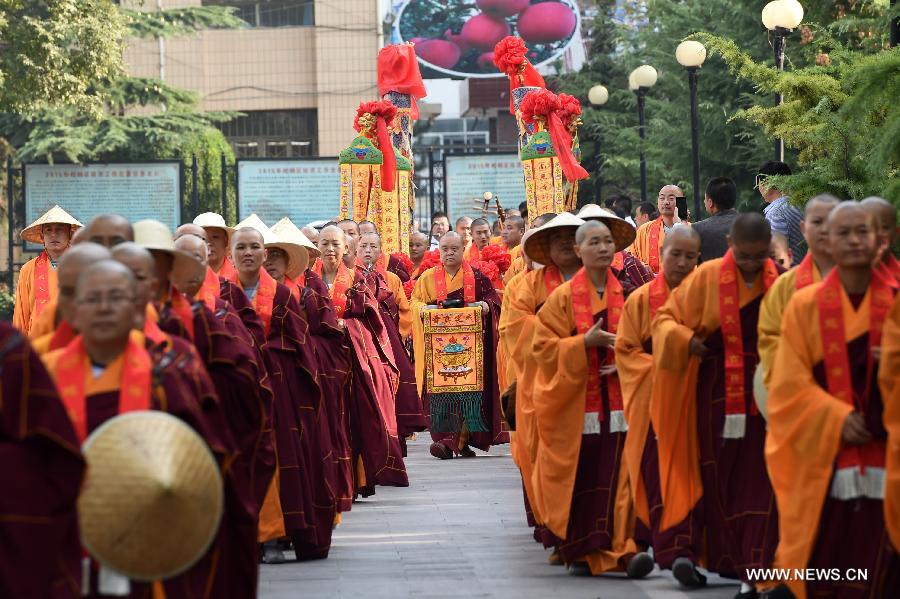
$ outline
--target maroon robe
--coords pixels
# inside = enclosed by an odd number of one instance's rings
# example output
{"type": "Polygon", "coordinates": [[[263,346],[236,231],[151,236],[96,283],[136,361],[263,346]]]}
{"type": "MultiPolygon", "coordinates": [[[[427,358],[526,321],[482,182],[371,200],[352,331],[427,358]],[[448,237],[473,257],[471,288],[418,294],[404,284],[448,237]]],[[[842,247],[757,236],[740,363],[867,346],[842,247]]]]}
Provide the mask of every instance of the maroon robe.
{"type": "Polygon", "coordinates": [[[362,274],[355,271],[354,285],[347,291],[347,307],[342,317],[346,328],[346,343],[350,349],[352,385],[349,406],[350,437],[357,493],[365,497],[374,494],[375,485],[405,487],[409,484],[398,436],[391,433],[381,406],[393,404],[398,374],[390,349],[389,342],[377,303],[362,274]],[[360,477],[360,463],[363,473],[360,477]]]}
{"type": "Polygon", "coordinates": [[[400,309],[397,301],[382,275],[375,270],[364,271],[369,287],[374,290],[380,313],[390,345],[399,376],[399,383],[396,395],[395,408],[399,436],[404,457],[406,456],[406,447],[405,438],[413,433],[423,431],[427,428],[427,422],[417,388],[414,368],[399,330],[400,309]]]}
{"type": "MultiPolygon", "coordinates": [[[[489,426],[490,432],[471,432],[467,444],[487,452],[490,446],[509,443],[509,433],[505,431],[500,412],[500,392],[497,374],[497,364],[496,360],[499,331],[500,300],[490,280],[477,269],[473,269],[475,280],[475,300],[487,302],[490,311],[485,314],[484,345],[484,390],[481,411],[482,421],[489,426]]],[[[431,430],[432,441],[443,443],[458,455],[460,432],[438,432],[431,430]]],[[[464,300],[464,290],[461,288],[448,294],[447,299],[464,300]]],[[[427,393],[423,390],[423,401],[425,414],[430,413],[427,393]]],[[[464,417],[457,415],[461,422],[464,417]]]]}
{"type": "Polygon", "coordinates": [[[159,328],[165,332],[193,343],[214,385],[230,430],[240,452],[231,469],[244,497],[244,510],[239,517],[222,523],[239,542],[229,545],[240,553],[219,558],[222,564],[228,564],[228,568],[220,568],[212,587],[214,597],[252,597],[256,591],[258,570],[257,534],[259,513],[276,466],[274,440],[271,431],[273,397],[263,361],[248,332],[229,305],[218,298],[214,314],[202,301],[192,304],[194,340],[168,302],[160,312],[159,328]]]}
{"type": "MultiPolygon", "coordinates": [[[[227,558],[239,553],[233,545],[245,542],[229,525],[231,521],[240,519],[245,511],[245,495],[228,465],[237,457],[237,451],[212,383],[192,346],[181,338],[173,337],[158,346],[147,339],[147,348],[154,365],[151,398],[152,409],[164,411],[182,420],[194,429],[206,442],[223,471],[225,505],[219,532],[207,553],[187,571],[163,582],[167,599],[191,599],[208,596],[206,592],[208,581],[219,577],[219,567],[227,570],[234,564],[227,558]]],[[[119,390],[87,396],[86,401],[87,430],[89,434],[105,422],[119,414],[119,390]]],[[[152,594],[151,584],[131,581],[129,599],[150,599],[152,594]]],[[[92,567],[89,597],[105,597],[96,592],[99,572],[92,567]]]]}
{"type": "Polygon", "coordinates": [[[85,468],[75,432],[51,378],[25,338],[7,323],[0,321],[0,478],[3,488],[0,492],[0,597],[78,597],[80,593],[81,557],[76,505],[85,468]]]}
{"type": "Polygon", "coordinates": [[[322,388],[324,417],[328,419],[332,453],[331,460],[335,475],[334,492],[339,513],[351,510],[354,493],[353,471],[352,464],[353,456],[349,439],[349,423],[348,400],[351,386],[349,349],[345,344],[345,337],[337,322],[337,316],[326,285],[319,276],[311,270],[305,272],[305,283],[301,291],[300,301],[307,315],[311,343],[314,347],[319,369],[319,384],[322,388]]]}
{"type": "Polygon", "coordinates": [[[703,495],[685,519],[675,526],[689,532],[691,539],[655,559],[662,568],[669,568],[677,557],[686,557],[699,564],[701,552],[705,550],[707,568],[723,577],[739,579],[748,583],[747,569],[771,567],[778,540],[778,518],[774,494],[768,477],[764,455],[766,424],[761,414],[754,414],[753,377],[758,360],[757,345],[757,324],[762,295],[740,309],[741,328],[743,340],[746,423],[745,437],[738,439],[722,438],[725,420],[724,349],[721,329],[716,329],[703,342],[710,351],[700,364],[697,381],[697,425],[703,495]]]}
{"type": "Polygon", "coordinates": [[[408,282],[411,278],[411,273],[409,273],[403,261],[391,254],[388,259],[386,269],[399,277],[402,283],[408,282]]]}
{"type": "MultiPolygon", "coordinates": [[[[839,597],[843,599],[861,599],[871,597],[889,597],[900,588],[900,555],[890,542],[886,531],[883,500],[864,497],[846,500],[835,498],[829,495],[825,497],[815,545],[807,567],[819,569],[838,568],[843,573],[851,569],[865,570],[869,578],[863,583],[847,580],[839,581],[807,581],[807,593],[809,597],[839,597]]],[[[864,414],[867,428],[872,434],[874,441],[886,442],[887,435],[883,419],[884,405],[877,377],[879,368],[877,361],[869,371],[869,355],[868,332],[846,344],[854,394],[858,398],[867,398],[864,414]]],[[[828,389],[824,362],[819,361],[813,369],[813,376],[820,387],[828,389]]]]}

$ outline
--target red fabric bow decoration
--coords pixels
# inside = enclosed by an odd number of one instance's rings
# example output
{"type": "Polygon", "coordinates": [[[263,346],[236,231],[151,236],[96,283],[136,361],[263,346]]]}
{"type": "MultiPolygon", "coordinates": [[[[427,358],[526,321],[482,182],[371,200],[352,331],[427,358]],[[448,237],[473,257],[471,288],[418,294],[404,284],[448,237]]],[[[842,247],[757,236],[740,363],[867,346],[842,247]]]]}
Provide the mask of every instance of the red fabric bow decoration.
{"type": "Polygon", "coordinates": [[[525,57],[528,49],[524,41],[520,38],[513,36],[507,36],[495,45],[494,52],[494,63],[497,68],[508,76],[510,84],[510,113],[515,114],[512,90],[519,87],[534,87],[545,88],[545,82],[543,78],[525,57]]]}
{"type": "Polygon", "coordinates": [[[416,281],[415,279],[411,279],[402,284],[405,294],[408,300],[411,298],[416,281]]]}
{"type": "Polygon", "coordinates": [[[441,263],[439,250],[435,249],[430,251],[425,252],[422,262],[420,264],[420,272],[423,272],[427,270],[436,266],[441,263]]]}
{"type": "Polygon", "coordinates": [[[481,261],[489,263],[495,266],[499,274],[505,274],[511,264],[511,255],[506,249],[498,245],[487,245],[481,252],[481,261]]]}
{"type": "Polygon", "coordinates": [[[474,269],[480,271],[482,275],[483,275],[492,282],[492,284],[499,280],[500,272],[496,264],[491,261],[474,261],[469,264],[474,269]]]}
{"type": "Polygon", "coordinates": [[[361,102],[354,123],[354,127],[358,132],[365,133],[363,129],[366,124],[359,122],[369,115],[375,119],[374,132],[383,155],[381,188],[388,193],[394,191],[397,168],[395,155],[388,129],[388,124],[394,120],[398,109],[387,101],[361,102]]]}
{"type": "Polygon", "coordinates": [[[412,96],[410,117],[415,121],[418,117],[417,99],[426,97],[426,92],[412,43],[385,46],[378,54],[377,62],[378,84],[379,95],[383,96],[392,91],[412,96]]]}
{"type": "Polygon", "coordinates": [[[545,121],[564,174],[569,183],[589,177],[587,171],[578,163],[572,152],[573,139],[570,129],[571,120],[581,114],[581,109],[577,99],[567,95],[558,96],[549,90],[543,89],[527,95],[520,106],[523,122],[530,124],[534,124],[541,119],[545,121]]]}

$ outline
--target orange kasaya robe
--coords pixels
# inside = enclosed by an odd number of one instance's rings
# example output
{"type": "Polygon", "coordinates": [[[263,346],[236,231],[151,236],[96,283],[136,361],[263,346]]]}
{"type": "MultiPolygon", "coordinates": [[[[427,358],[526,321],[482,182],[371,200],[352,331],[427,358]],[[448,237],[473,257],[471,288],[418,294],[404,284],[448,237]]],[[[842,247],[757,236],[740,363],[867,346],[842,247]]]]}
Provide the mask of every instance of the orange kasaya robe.
{"type": "MultiPolygon", "coordinates": [[[[898,488],[897,436],[900,412],[890,396],[879,395],[868,345],[873,312],[885,314],[894,298],[888,285],[880,289],[871,286],[856,309],[837,278],[839,311],[842,323],[821,316],[822,298],[836,288],[827,286],[839,273],[832,271],[825,281],[797,291],[784,312],[780,340],[772,368],[768,399],[769,416],[765,458],[778,503],[780,538],[774,565],[779,568],[861,567],[868,571],[867,585],[873,589],[873,596],[887,596],[877,590],[892,567],[895,582],[900,564],[896,549],[881,552],[873,562],[838,563],[841,552],[847,560],[865,559],[857,546],[860,537],[849,534],[862,523],[828,515],[827,506],[845,505],[849,513],[865,512],[879,493],[880,485],[844,484],[847,473],[863,479],[877,474],[878,467],[849,465],[841,431],[847,416],[856,410],[866,417],[866,426],[873,435],[873,441],[858,447],[862,456],[871,452],[887,471],[885,490],[898,488]],[[834,395],[831,367],[825,359],[826,346],[831,353],[847,352],[852,398],[849,402],[834,395]],[[891,450],[886,450],[883,429],[894,432],[891,450]],[[815,564],[816,555],[824,549],[833,556],[815,564]],[[882,402],[885,408],[881,420],[876,417],[882,402]],[[823,335],[823,322],[834,331],[823,335]]],[[[893,531],[900,531],[900,513],[886,502],[875,514],[880,523],[866,519],[865,545],[887,545],[882,532],[884,526],[893,531]]],[[[889,358],[881,363],[883,379],[887,372],[896,383],[898,371],[897,333],[900,311],[894,301],[893,325],[883,324],[882,342],[887,343],[889,358]]],[[[786,582],[796,598],[806,599],[809,583],[794,579],[786,582]]],[[[897,399],[897,386],[892,387],[893,399],[897,399]]],[[[859,582],[846,585],[858,589],[859,582]]],[[[838,597],[842,589],[833,588],[838,597]]]]}
{"type": "Polygon", "coordinates": [[[770,382],[771,368],[775,358],[779,340],[783,313],[787,305],[797,290],[822,280],[821,274],[812,257],[808,252],[801,263],[779,277],[766,294],[761,303],[758,330],[758,349],[765,382],[767,386],[770,382]]]}
{"type": "Polygon", "coordinates": [[[505,285],[508,285],[509,283],[516,275],[527,271],[528,267],[523,254],[520,251],[519,254],[513,258],[509,268],[503,276],[503,281],[505,285]]]}
{"type": "Polygon", "coordinates": [[[393,294],[399,309],[399,331],[401,336],[404,340],[408,338],[411,333],[412,327],[412,314],[409,300],[406,295],[402,282],[399,276],[392,272],[382,268],[379,264],[378,271],[384,278],[390,291],[393,294]]]}
{"type": "MultiPolygon", "coordinates": [[[[645,223],[639,227],[636,232],[636,236],[632,246],[627,250],[650,268],[654,274],[659,273],[661,269],[661,253],[665,237],[664,224],[661,216],[655,220],[645,223]]],[[[686,221],[682,221],[682,224],[689,225],[686,221]]]]}
{"type": "Polygon", "coordinates": [[[58,292],[56,270],[51,266],[49,258],[46,252],[42,252],[38,257],[28,261],[21,268],[16,289],[13,319],[13,325],[26,335],[30,335],[31,328],[35,319],[44,312],[50,301],[55,300],[58,292]]]}
{"type": "MultiPolygon", "coordinates": [[[[68,322],[60,320],[59,324],[48,332],[41,335],[32,340],[32,346],[38,355],[43,356],[48,353],[66,346],[78,335],[68,322]]],[[[158,343],[166,335],[158,329],[159,316],[153,304],[148,304],[146,309],[144,329],[145,336],[151,340],[158,343]]],[[[54,311],[57,303],[53,301],[54,311]]]]}
{"type": "Polygon", "coordinates": [[[657,280],[642,286],[632,293],[625,303],[622,317],[619,324],[615,346],[616,365],[622,390],[625,414],[629,430],[625,441],[624,454],[628,469],[637,518],[649,527],[651,523],[647,492],[641,472],[641,465],[650,424],[650,409],[654,370],[652,353],[645,348],[652,338],[651,325],[652,318],[668,297],[670,290],[664,276],[660,276],[657,280]]]}
{"type": "MultiPolygon", "coordinates": [[[[637,551],[633,537],[635,522],[627,471],[621,455],[624,431],[610,432],[613,421],[607,385],[613,384],[609,376],[601,387],[603,408],[599,430],[585,433],[589,415],[586,411],[590,359],[584,344],[584,334],[572,334],[576,329],[573,286],[571,281],[562,284],[551,293],[539,311],[533,335],[532,351],[536,363],[532,399],[538,438],[538,445],[532,478],[534,497],[533,509],[554,536],[567,540],[558,544],[562,554],[567,543],[578,544],[577,540],[569,541],[570,530],[582,517],[573,506],[580,496],[598,497],[592,508],[597,509],[601,494],[605,498],[595,520],[581,525],[592,528],[591,537],[602,527],[606,547],[578,556],[577,561],[586,561],[593,575],[623,569],[625,561],[637,551]],[[576,488],[581,471],[580,459],[593,463],[605,462],[609,464],[599,476],[596,488],[576,488]],[[582,456],[582,447],[601,440],[615,451],[611,455],[592,454],[582,456]]],[[[591,311],[595,322],[607,315],[608,290],[600,297],[588,278],[591,311]]],[[[584,470],[593,470],[601,467],[592,465],[584,470]]],[[[535,271],[536,279],[542,271],[535,271]]]]}
{"type": "MultiPolygon", "coordinates": [[[[551,294],[564,280],[557,267],[551,265],[540,269],[522,274],[512,279],[507,286],[499,323],[500,347],[506,357],[505,373],[510,382],[516,380],[516,431],[510,435],[511,453],[521,472],[526,494],[536,521],[542,520],[536,505],[532,479],[538,448],[538,432],[533,401],[534,388],[538,365],[532,350],[534,332],[538,324],[537,312],[551,294]]],[[[498,356],[498,364],[502,363],[498,356]]]]}
{"type": "Polygon", "coordinates": [[[884,505],[885,518],[887,530],[894,547],[900,547],[900,299],[895,298],[894,304],[886,319],[882,336],[882,350],[879,375],[879,383],[885,408],[883,416],[885,427],[887,431],[886,482],[884,505]]]}

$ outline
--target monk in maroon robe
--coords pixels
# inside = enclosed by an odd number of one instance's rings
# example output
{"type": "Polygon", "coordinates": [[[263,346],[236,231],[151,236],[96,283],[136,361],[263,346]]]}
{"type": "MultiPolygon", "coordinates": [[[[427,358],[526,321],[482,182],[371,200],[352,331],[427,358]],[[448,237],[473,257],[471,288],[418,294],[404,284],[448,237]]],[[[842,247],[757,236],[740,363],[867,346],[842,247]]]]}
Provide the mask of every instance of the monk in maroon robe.
{"type": "MultiPolygon", "coordinates": [[[[374,494],[375,485],[392,486],[409,486],[397,431],[395,400],[398,372],[390,351],[390,344],[375,299],[362,274],[344,264],[344,256],[350,253],[346,235],[339,227],[329,226],[320,231],[319,246],[322,255],[316,270],[327,286],[338,317],[346,332],[346,343],[350,348],[352,386],[349,401],[350,441],[353,453],[353,468],[356,492],[364,497],[374,494]]],[[[351,265],[356,264],[354,255],[351,265]]]]}
{"type": "Polygon", "coordinates": [[[80,550],[76,505],[85,467],[74,430],[47,371],[24,337],[6,322],[0,322],[0,459],[0,475],[4,488],[0,496],[0,586],[0,597],[78,597],[80,589],[80,550]]]}
{"type": "MultiPolygon", "coordinates": [[[[232,237],[232,256],[238,272],[238,282],[260,318],[267,333],[265,348],[267,368],[275,398],[274,425],[278,462],[278,475],[273,485],[279,490],[267,503],[272,509],[267,510],[265,504],[260,519],[260,541],[266,541],[285,536],[291,537],[298,560],[321,559],[328,556],[337,501],[333,493],[335,477],[330,459],[331,447],[327,418],[316,418],[321,411],[323,396],[319,383],[317,360],[310,338],[306,316],[289,288],[274,281],[262,267],[265,257],[265,250],[262,232],[246,227],[237,230],[232,237]],[[279,516],[283,523],[283,536],[279,525],[279,516]],[[276,508],[275,495],[279,500],[276,508]]],[[[280,558],[270,550],[269,553],[276,562],[280,558]]]]}
{"type": "MultiPolygon", "coordinates": [[[[75,327],[82,333],[64,348],[47,354],[44,360],[59,389],[72,389],[62,398],[81,442],[100,425],[121,412],[120,395],[124,386],[131,385],[137,391],[135,399],[129,387],[129,399],[137,409],[159,409],[179,418],[192,427],[206,442],[222,468],[226,504],[224,520],[235,514],[233,506],[242,502],[239,487],[228,466],[237,453],[211,382],[191,347],[180,340],[168,338],[159,343],[148,340],[141,332],[134,330],[136,282],[130,270],[119,262],[101,261],[86,269],[79,279],[76,290],[75,327]],[[73,384],[79,377],[84,379],[84,385],[73,384]],[[147,387],[134,383],[146,379],[147,387]],[[135,370],[135,361],[142,365],[135,370]]],[[[207,580],[216,576],[222,549],[229,542],[219,536],[201,559],[184,573],[161,583],[168,599],[205,597],[207,580]]],[[[89,597],[111,596],[99,583],[102,577],[108,583],[111,578],[127,588],[126,597],[149,599],[155,585],[128,580],[118,573],[105,571],[101,577],[102,566],[91,560],[88,581],[89,597]]]]}

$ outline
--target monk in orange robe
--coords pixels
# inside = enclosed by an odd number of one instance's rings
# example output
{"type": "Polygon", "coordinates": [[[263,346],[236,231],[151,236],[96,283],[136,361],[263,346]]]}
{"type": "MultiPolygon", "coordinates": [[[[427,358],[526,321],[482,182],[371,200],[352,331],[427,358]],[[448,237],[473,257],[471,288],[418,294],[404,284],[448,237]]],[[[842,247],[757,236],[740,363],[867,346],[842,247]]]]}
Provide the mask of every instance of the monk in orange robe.
{"type": "Polygon", "coordinates": [[[884,423],[887,434],[886,453],[886,478],[884,504],[885,521],[890,540],[895,548],[900,547],[900,297],[895,295],[894,304],[886,320],[882,338],[879,380],[884,406],[884,423]]]}
{"type": "Polygon", "coordinates": [[[691,227],[675,226],[670,231],[663,245],[661,273],[655,280],[639,288],[626,300],[615,343],[615,360],[621,386],[628,431],[624,448],[624,460],[628,468],[637,519],[635,540],[642,549],[652,546],[655,560],[661,565],[668,566],[677,552],[680,540],[690,538],[680,528],[670,528],[663,533],[659,526],[662,505],[660,491],[656,435],[650,425],[650,409],[653,374],[653,356],[651,322],[670,295],[696,267],[700,256],[700,236],[691,227]]]}
{"type": "Polygon", "coordinates": [[[537,365],[533,399],[538,435],[538,447],[532,480],[536,512],[555,540],[560,556],[574,574],[584,575],[626,570],[630,578],[644,578],[653,568],[653,560],[647,553],[639,553],[634,540],[634,514],[630,494],[627,469],[621,458],[627,431],[620,388],[614,360],[613,348],[625,300],[622,288],[610,267],[615,253],[632,242],[634,229],[623,220],[621,226],[590,220],[577,228],[574,248],[584,265],[571,279],[555,288],[539,311],[532,347],[537,365]]]}
{"type": "Polygon", "coordinates": [[[26,335],[30,334],[33,323],[57,296],[57,277],[56,270],[58,261],[69,246],[72,235],[82,225],[58,206],[54,207],[22,231],[22,238],[26,241],[43,244],[44,248],[40,255],[24,264],[20,270],[16,292],[13,320],[13,325],[26,335]]]}
{"type": "Polygon", "coordinates": [[[23,335],[7,323],[0,322],[0,460],[0,476],[5,490],[0,495],[0,597],[77,597],[80,592],[80,549],[76,504],[85,469],[75,432],[51,378],[23,335]]]}
{"type": "Polygon", "coordinates": [[[465,260],[471,262],[477,261],[481,259],[481,251],[485,249],[491,242],[491,227],[487,220],[483,218],[478,218],[472,221],[471,230],[472,241],[466,248],[464,256],[465,260]]]}
{"type": "Polygon", "coordinates": [[[638,227],[634,244],[630,251],[638,260],[648,265],[653,273],[658,273],[661,269],[661,251],[665,236],[675,224],[681,222],[677,214],[676,198],[685,196],[683,192],[677,185],[666,185],[659,190],[657,205],[660,216],[656,220],[648,222],[638,227]]]}
{"type": "Polygon", "coordinates": [[[198,215],[192,223],[205,228],[209,249],[209,266],[212,271],[225,279],[233,281],[236,277],[236,269],[230,258],[230,247],[233,228],[227,226],[222,216],[215,213],[208,212],[198,215]]]}
{"type": "MultiPolygon", "coordinates": [[[[205,440],[222,468],[226,506],[225,519],[229,517],[228,505],[241,499],[228,465],[237,455],[237,450],[230,436],[209,378],[190,346],[167,339],[161,345],[147,340],[141,332],[134,330],[136,283],[130,270],[118,262],[103,260],[87,268],[78,279],[75,298],[76,310],[74,326],[82,333],[64,348],[47,354],[44,361],[58,387],[80,443],[104,422],[120,413],[152,409],[163,410],[185,421],[205,440]]],[[[205,596],[206,582],[216,575],[223,540],[218,537],[205,556],[184,573],[162,582],[166,598],[173,599],[205,596]]],[[[91,563],[89,579],[81,581],[82,588],[88,588],[87,597],[101,597],[108,586],[125,587],[118,595],[135,599],[150,597],[152,584],[131,580],[96,563],[91,563]]]]}
{"type": "Polygon", "coordinates": [[[761,214],[747,213],[737,216],[728,238],[730,249],[723,258],[705,262],[672,293],[652,323],[654,372],[650,411],[652,427],[657,436],[662,510],[659,530],[664,533],[674,526],[686,526],[693,537],[684,540],[676,555],[668,555],[675,578],[686,587],[702,586],[706,579],[695,569],[705,553],[707,568],[725,577],[742,580],[741,598],[756,595],[747,569],[769,567],[777,541],[777,514],[763,455],[766,425],[753,400],[752,383],[757,361],[757,325],[761,299],[779,274],[769,255],[771,229],[761,214]]]}
{"type": "MultiPolygon", "coordinates": [[[[500,346],[503,351],[498,350],[498,361],[501,353],[508,356],[506,371],[509,382],[516,382],[515,413],[515,431],[510,432],[511,452],[522,476],[526,510],[529,525],[535,527],[541,515],[534,513],[534,494],[532,479],[538,444],[538,432],[535,421],[533,398],[537,365],[532,349],[533,334],[538,322],[537,312],[550,294],[565,281],[570,280],[581,267],[581,260],[574,252],[575,230],[584,222],[571,214],[565,213],[551,220],[545,215],[540,216],[532,223],[537,227],[546,227],[530,231],[524,244],[524,252],[544,267],[524,273],[512,279],[506,288],[499,323],[500,346]]],[[[536,527],[534,539],[549,546],[553,545],[544,527],[536,527]]],[[[561,564],[556,550],[550,563],[561,564]]]]}
{"type": "Polygon", "coordinates": [[[486,451],[493,445],[508,443],[508,433],[502,429],[500,414],[496,359],[498,338],[497,331],[500,307],[500,301],[489,279],[463,259],[464,250],[461,237],[451,230],[441,237],[439,248],[442,263],[423,273],[416,282],[412,298],[413,322],[413,340],[417,385],[425,407],[429,412],[429,425],[433,442],[430,448],[431,455],[440,459],[450,459],[457,455],[469,458],[476,456],[470,446],[486,451]],[[463,400],[461,397],[443,398],[446,408],[440,426],[436,421],[436,403],[431,398],[425,385],[426,369],[425,337],[423,311],[446,302],[458,303],[462,306],[482,302],[483,352],[483,367],[482,389],[463,400]]]}
{"type": "Polygon", "coordinates": [[[890,281],[895,289],[900,287],[900,263],[892,252],[898,231],[897,211],[893,204],[882,198],[875,196],[863,199],[860,205],[875,217],[878,228],[879,244],[881,249],[878,267],[879,273],[890,281]]]}
{"type": "MultiPolygon", "coordinates": [[[[794,597],[830,597],[853,598],[892,596],[900,586],[900,555],[885,531],[885,482],[898,474],[887,470],[887,426],[896,427],[896,409],[889,413],[877,381],[880,348],[884,338],[885,323],[896,293],[888,280],[872,268],[878,247],[877,227],[871,214],[855,202],[843,202],[832,211],[827,221],[829,250],[836,267],[820,282],[797,291],[785,310],[780,340],[773,364],[768,398],[769,430],[766,446],[766,460],[778,503],[780,536],[775,567],[795,569],[838,569],[842,575],[852,568],[867,572],[866,580],[788,580],[786,585],[794,597]]],[[[776,596],[788,596],[782,587],[776,596]]],[[[899,523],[894,519],[889,526],[895,529],[899,523]]]]}
{"type": "Polygon", "coordinates": [[[799,265],[779,277],[765,296],[761,304],[758,329],[758,348],[764,384],[768,386],[772,366],[780,337],[782,318],[786,306],[797,290],[822,280],[829,272],[833,265],[827,246],[827,235],[826,222],[831,211],[841,201],[828,193],[811,198],[806,204],[804,219],[801,223],[801,231],[807,244],[808,251],[799,265]]]}
{"type": "MultiPolygon", "coordinates": [[[[351,365],[351,386],[348,401],[349,438],[352,451],[356,494],[369,496],[375,493],[375,486],[408,486],[408,481],[398,431],[395,402],[399,374],[391,350],[391,346],[375,298],[364,277],[355,267],[356,256],[350,252],[349,236],[338,226],[327,226],[321,230],[318,243],[322,255],[315,270],[327,286],[339,323],[345,332],[345,341],[351,365]],[[353,258],[349,268],[346,263],[346,256],[353,258]]],[[[345,229],[356,228],[356,222],[344,220],[345,229]]]]}
{"type": "Polygon", "coordinates": [[[421,273],[420,266],[424,257],[430,246],[428,237],[423,233],[417,231],[410,234],[410,244],[409,257],[413,265],[413,269],[410,275],[412,279],[416,279],[421,273]]]}

